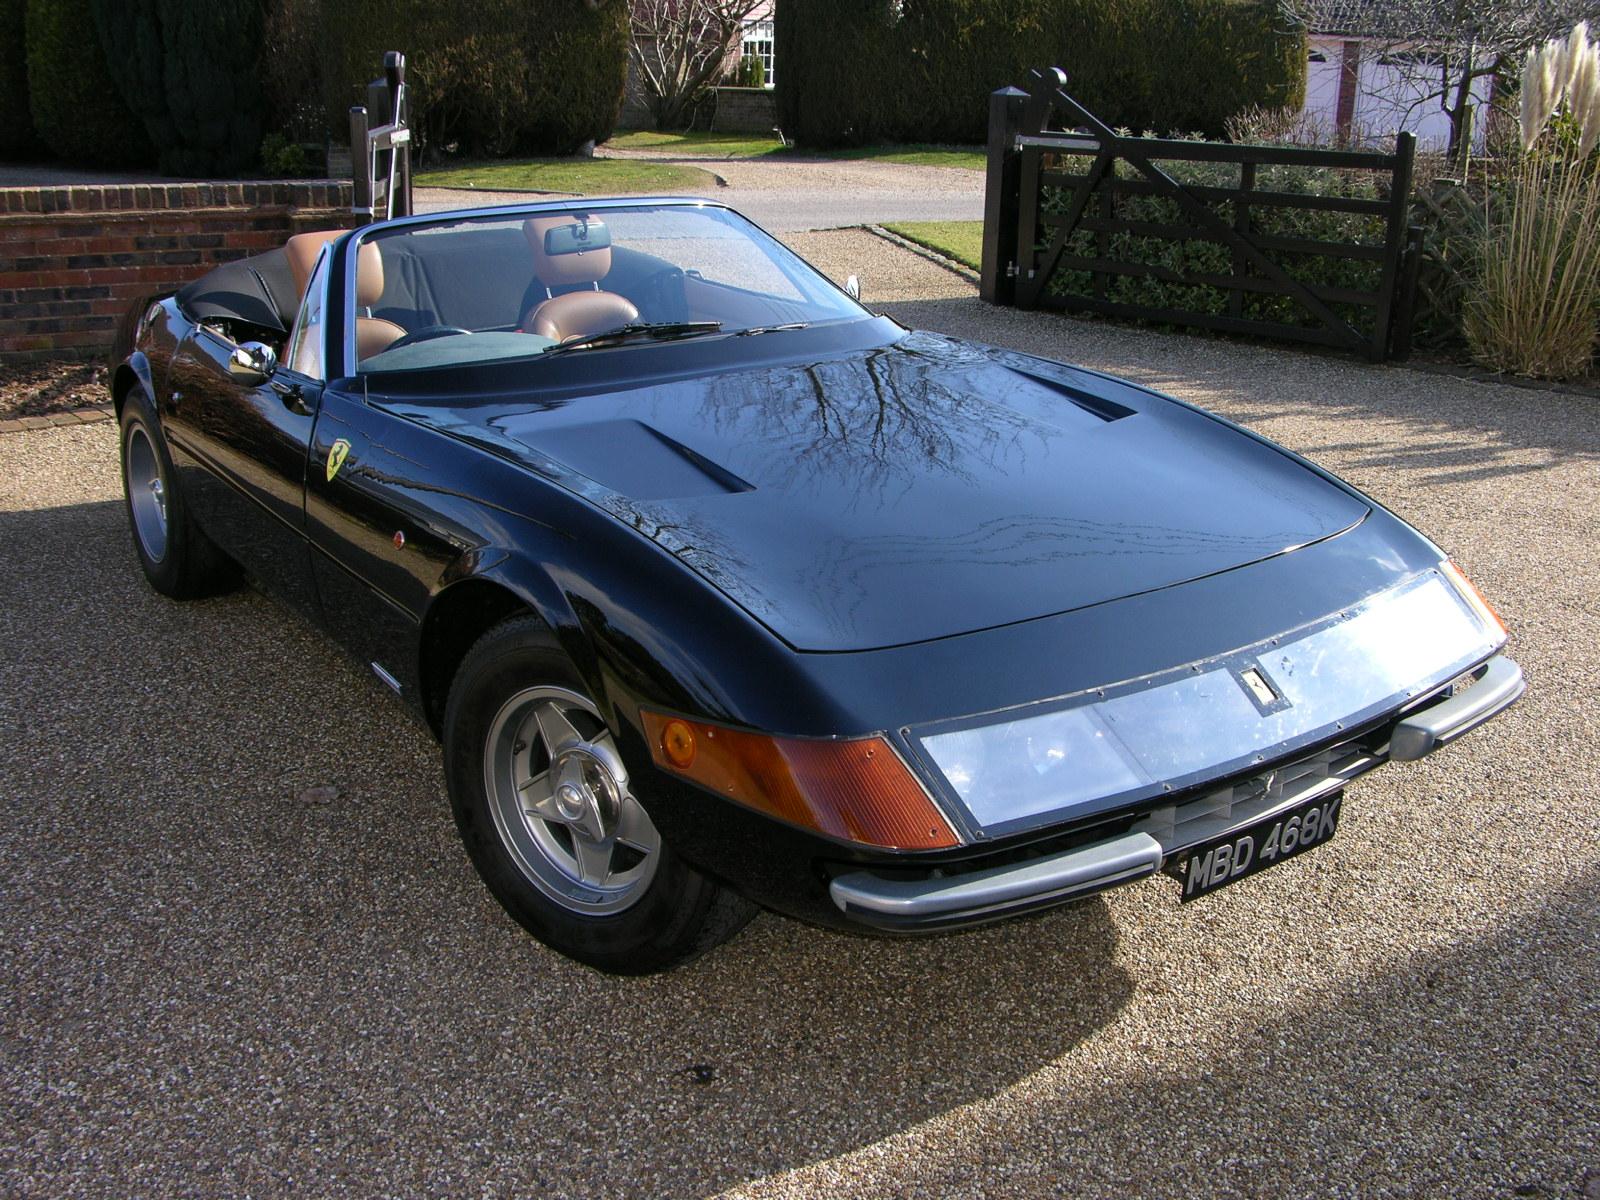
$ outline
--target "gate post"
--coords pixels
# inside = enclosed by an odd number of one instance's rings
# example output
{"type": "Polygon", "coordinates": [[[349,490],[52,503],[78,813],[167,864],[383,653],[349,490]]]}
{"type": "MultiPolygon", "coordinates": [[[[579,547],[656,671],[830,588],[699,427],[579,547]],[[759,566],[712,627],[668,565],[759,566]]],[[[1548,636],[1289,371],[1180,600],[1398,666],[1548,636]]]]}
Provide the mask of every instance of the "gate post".
{"type": "Polygon", "coordinates": [[[1413,133],[1407,131],[1397,134],[1385,237],[1385,255],[1382,267],[1373,334],[1368,352],[1371,361],[1380,362],[1386,358],[1395,335],[1391,325],[1394,318],[1407,239],[1416,139],[1413,133]]]}
{"type": "Polygon", "coordinates": [[[366,105],[350,108],[351,157],[354,180],[354,212],[373,221],[412,214],[409,107],[404,54],[389,50],[384,57],[385,77],[368,83],[366,105]]]}
{"type": "Polygon", "coordinates": [[[1013,86],[993,91],[990,97],[980,297],[996,305],[1011,305],[1015,299],[1016,246],[1021,197],[1021,155],[1015,144],[1022,123],[1023,107],[1028,94],[1013,86]]]}

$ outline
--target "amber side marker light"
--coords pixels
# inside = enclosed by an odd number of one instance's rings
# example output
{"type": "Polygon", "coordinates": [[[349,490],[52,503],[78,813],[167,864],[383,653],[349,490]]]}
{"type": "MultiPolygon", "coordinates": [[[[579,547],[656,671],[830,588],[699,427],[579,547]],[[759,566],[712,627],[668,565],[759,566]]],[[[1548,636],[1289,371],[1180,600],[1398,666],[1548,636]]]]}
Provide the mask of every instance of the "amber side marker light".
{"type": "Polygon", "coordinates": [[[1463,597],[1474,607],[1487,623],[1499,628],[1503,635],[1509,633],[1504,621],[1493,607],[1459,567],[1451,560],[1446,559],[1440,566],[1441,571],[1449,578],[1463,597]]]}
{"type": "Polygon", "coordinates": [[[953,829],[900,758],[881,736],[834,741],[773,737],[644,710],[640,712],[657,766],[757,811],[836,838],[887,849],[925,850],[951,848],[961,844],[953,829]]]}

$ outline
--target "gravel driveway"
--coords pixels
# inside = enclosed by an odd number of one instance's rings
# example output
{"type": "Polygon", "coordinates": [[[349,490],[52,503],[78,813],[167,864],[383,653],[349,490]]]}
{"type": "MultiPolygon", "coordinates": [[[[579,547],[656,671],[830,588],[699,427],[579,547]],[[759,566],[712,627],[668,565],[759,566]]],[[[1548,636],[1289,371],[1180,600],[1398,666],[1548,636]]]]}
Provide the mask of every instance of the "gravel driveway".
{"type": "Polygon", "coordinates": [[[988,309],[942,275],[944,296],[909,298],[903,282],[927,265],[850,233],[796,239],[828,265],[861,271],[869,295],[902,320],[1106,367],[1223,411],[1309,454],[1415,520],[1461,560],[1509,620],[1531,692],[1509,715],[1431,761],[1387,769],[1352,788],[1338,837],[1322,849],[1189,907],[1162,878],[1022,922],[937,940],[894,943],[823,933],[769,915],[689,970],[646,980],[607,979],[555,956],[521,934],[478,886],[449,822],[436,748],[373,680],[317,633],[253,592],[186,606],[159,599],[140,580],[124,528],[110,424],[0,437],[0,904],[0,1193],[15,1195],[863,1196],[1600,1196],[1600,754],[1600,429],[1595,402],[1283,351],[988,309]],[[332,783],[337,799],[300,798],[332,783]]]}

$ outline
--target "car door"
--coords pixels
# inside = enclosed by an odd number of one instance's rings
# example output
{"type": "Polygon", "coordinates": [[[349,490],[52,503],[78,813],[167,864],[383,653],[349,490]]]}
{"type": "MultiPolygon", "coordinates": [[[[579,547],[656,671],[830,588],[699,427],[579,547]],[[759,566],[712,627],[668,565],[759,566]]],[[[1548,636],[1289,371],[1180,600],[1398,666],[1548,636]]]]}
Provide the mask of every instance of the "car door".
{"type": "Polygon", "coordinates": [[[309,282],[307,295],[291,333],[285,362],[258,384],[242,380],[230,372],[230,360],[237,346],[220,332],[202,325],[183,342],[173,360],[161,418],[189,508],[206,533],[268,590],[311,615],[319,609],[305,536],[304,497],[307,458],[322,389],[320,361],[327,260],[326,252],[309,282]]]}
{"type": "Polygon", "coordinates": [[[326,628],[402,696],[417,703],[417,641],[421,619],[436,588],[452,569],[459,569],[484,542],[471,528],[471,504],[460,492],[461,481],[439,457],[441,439],[413,424],[366,403],[364,395],[346,393],[341,384],[327,389],[315,433],[306,497],[307,529],[326,628]]]}

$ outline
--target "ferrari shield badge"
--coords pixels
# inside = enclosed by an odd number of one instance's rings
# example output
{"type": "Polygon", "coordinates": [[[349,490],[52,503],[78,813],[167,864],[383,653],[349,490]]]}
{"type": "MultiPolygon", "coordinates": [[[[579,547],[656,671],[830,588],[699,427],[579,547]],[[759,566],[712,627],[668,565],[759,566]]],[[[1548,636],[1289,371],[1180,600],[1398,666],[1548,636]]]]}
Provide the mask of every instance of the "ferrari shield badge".
{"type": "Polygon", "coordinates": [[[331,445],[326,464],[326,478],[330,483],[339,471],[348,456],[351,444],[345,439],[338,439],[331,445]]]}

